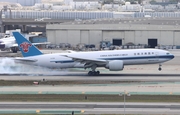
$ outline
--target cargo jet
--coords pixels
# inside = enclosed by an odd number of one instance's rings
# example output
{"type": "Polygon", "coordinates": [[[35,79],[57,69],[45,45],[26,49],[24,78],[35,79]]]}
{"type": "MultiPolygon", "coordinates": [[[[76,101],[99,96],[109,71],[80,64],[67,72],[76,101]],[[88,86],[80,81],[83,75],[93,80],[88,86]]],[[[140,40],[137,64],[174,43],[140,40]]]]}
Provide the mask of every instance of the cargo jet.
{"type": "MultiPolygon", "coordinates": [[[[5,36],[5,37],[0,39],[0,47],[1,51],[8,50],[10,50],[10,48],[13,53],[18,53],[16,52],[20,49],[18,49],[18,44],[16,43],[16,39],[12,36],[5,36]]],[[[44,42],[40,43],[32,43],[33,45],[48,44],[50,43],[48,42],[44,42]]]]}
{"type": "Polygon", "coordinates": [[[1,39],[0,40],[0,48],[3,52],[5,50],[10,50],[11,49],[13,53],[16,53],[18,50],[18,43],[17,45],[16,41],[14,37],[12,37],[8,36],[10,37],[5,37],[1,39]]]}
{"type": "Polygon", "coordinates": [[[19,48],[22,52],[23,58],[16,58],[15,61],[18,62],[33,65],[46,67],[51,68],[91,68],[91,71],[88,72],[88,75],[99,75],[100,73],[99,71],[95,71],[97,67],[105,67],[105,68],[110,70],[111,71],[119,71],[123,70],[124,66],[127,65],[151,64],[159,64],[159,70],[161,70],[161,63],[168,61],[174,58],[174,55],[169,52],[164,50],[154,49],[139,49],[119,50],[103,51],[83,52],[60,53],[48,54],[44,54],[41,52],[26,39],[18,32],[13,32],[14,37],[15,37],[18,44],[19,48]]]}

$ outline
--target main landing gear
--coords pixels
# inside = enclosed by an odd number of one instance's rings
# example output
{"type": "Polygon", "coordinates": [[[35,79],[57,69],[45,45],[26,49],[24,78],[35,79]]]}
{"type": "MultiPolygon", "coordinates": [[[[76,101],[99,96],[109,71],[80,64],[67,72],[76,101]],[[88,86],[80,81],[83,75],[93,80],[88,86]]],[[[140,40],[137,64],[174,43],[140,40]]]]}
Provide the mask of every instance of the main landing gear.
{"type": "Polygon", "coordinates": [[[90,76],[95,76],[100,74],[100,72],[99,71],[95,71],[95,70],[97,66],[95,65],[94,65],[91,67],[92,71],[89,71],[88,74],[90,76]]]}
{"type": "Polygon", "coordinates": [[[18,49],[17,47],[12,47],[11,50],[13,53],[17,53],[18,49]]]}
{"type": "Polygon", "coordinates": [[[158,70],[161,71],[162,70],[161,66],[163,65],[159,64],[159,66],[158,70]]]}
{"type": "Polygon", "coordinates": [[[100,74],[100,72],[98,71],[89,71],[88,74],[90,76],[95,76],[100,74]]]}

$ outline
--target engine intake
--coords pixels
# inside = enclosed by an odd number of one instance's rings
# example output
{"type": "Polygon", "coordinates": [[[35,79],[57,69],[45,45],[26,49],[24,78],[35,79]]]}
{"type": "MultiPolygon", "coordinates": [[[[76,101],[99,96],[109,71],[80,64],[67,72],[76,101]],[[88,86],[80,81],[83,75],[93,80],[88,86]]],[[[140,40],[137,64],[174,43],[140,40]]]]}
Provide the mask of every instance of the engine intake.
{"type": "Polygon", "coordinates": [[[106,64],[106,68],[110,70],[111,71],[118,71],[123,70],[124,66],[123,61],[121,60],[112,60],[114,61],[110,61],[108,62],[110,63],[106,64]]]}

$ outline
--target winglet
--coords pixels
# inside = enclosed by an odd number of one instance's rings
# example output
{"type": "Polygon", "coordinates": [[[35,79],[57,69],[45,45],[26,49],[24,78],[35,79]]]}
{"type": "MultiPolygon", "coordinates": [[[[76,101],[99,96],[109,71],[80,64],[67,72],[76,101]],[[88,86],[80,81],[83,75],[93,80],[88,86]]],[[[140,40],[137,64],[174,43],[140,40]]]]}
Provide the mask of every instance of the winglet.
{"type": "Polygon", "coordinates": [[[31,45],[33,44],[29,41],[18,32],[12,32],[15,38],[17,43],[18,43],[19,49],[20,49],[23,56],[24,57],[34,56],[38,55],[42,55],[42,51],[41,53],[34,45],[31,45]]]}

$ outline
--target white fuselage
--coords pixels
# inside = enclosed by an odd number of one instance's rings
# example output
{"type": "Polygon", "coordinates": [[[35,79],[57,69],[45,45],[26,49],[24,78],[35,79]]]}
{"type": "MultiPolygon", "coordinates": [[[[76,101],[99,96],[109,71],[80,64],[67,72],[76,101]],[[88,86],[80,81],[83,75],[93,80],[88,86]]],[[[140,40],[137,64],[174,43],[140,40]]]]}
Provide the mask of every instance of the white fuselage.
{"type": "Polygon", "coordinates": [[[24,62],[24,63],[32,65],[41,66],[51,68],[83,68],[85,64],[74,61],[73,60],[72,58],[69,58],[64,55],[66,55],[83,59],[88,59],[105,60],[109,61],[116,60],[122,60],[124,65],[132,65],[145,64],[149,64],[162,63],[170,60],[174,58],[174,55],[173,55],[167,51],[163,50],[155,49],[130,49],[126,50],[100,51],[86,52],[82,52],[64,53],[48,54],[33,56],[24,58],[26,59],[37,60],[34,62],[24,62]]]}

